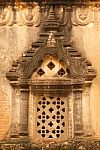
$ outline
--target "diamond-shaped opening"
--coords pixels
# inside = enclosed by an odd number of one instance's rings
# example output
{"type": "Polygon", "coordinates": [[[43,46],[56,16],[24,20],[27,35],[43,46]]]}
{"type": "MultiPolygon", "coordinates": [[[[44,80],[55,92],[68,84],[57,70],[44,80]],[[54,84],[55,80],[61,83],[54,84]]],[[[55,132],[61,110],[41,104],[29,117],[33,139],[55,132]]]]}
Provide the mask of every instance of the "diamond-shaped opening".
{"type": "Polygon", "coordinates": [[[37,74],[41,76],[45,73],[43,69],[40,68],[37,73],[37,74]]]}
{"type": "Polygon", "coordinates": [[[55,65],[52,61],[47,65],[50,70],[52,70],[55,66],[55,65]]]}
{"type": "Polygon", "coordinates": [[[58,71],[58,75],[62,76],[61,77],[65,74],[65,70],[62,68],[58,71]]]}

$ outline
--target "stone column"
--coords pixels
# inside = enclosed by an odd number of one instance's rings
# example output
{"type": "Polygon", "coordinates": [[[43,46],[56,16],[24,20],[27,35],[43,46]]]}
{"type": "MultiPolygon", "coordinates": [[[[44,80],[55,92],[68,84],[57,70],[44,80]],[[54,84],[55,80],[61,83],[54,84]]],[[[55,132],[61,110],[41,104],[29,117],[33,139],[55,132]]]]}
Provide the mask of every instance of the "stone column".
{"type": "Polygon", "coordinates": [[[12,108],[11,121],[10,134],[11,138],[17,138],[19,135],[19,130],[20,116],[20,91],[18,87],[15,87],[11,90],[13,90],[12,94],[13,92],[12,97],[12,108]]]}
{"type": "Polygon", "coordinates": [[[74,104],[74,113],[73,111],[74,115],[73,114],[74,118],[74,135],[75,137],[80,136],[84,135],[83,134],[83,130],[82,119],[82,89],[75,89],[73,90],[74,104]]]}
{"type": "Polygon", "coordinates": [[[73,131],[74,128],[73,117],[73,93],[70,93],[68,97],[68,135],[69,139],[72,139],[74,135],[73,133],[74,129],[73,131]]]}
{"type": "Polygon", "coordinates": [[[20,136],[28,136],[28,107],[29,93],[29,89],[21,89],[20,92],[21,92],[21,96],[20,109],[20,136]]]}
{"type": "Polygon", "coordinates": [[[83,118],[82,116],[83,120],[83,127],[85,136],[90,136],[91,135],[91,131],[90,118],[90,86],[91,84],[90,83],[86,83],[84,87],[84,88],[82,96],[82,114],[83,118]]]}

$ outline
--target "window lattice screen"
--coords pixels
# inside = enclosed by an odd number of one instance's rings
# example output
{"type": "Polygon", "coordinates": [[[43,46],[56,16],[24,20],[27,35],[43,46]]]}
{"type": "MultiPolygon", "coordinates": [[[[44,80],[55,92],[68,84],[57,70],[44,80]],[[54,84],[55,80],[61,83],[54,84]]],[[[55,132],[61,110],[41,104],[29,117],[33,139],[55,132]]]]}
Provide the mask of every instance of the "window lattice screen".
{"type": "Polygon", "coordinates": [[[57,138],[64,138],[67,131],[66,128],[67,124],[66,121],[67,117],[66,108],[67,108],[66,104],[67,100],[66,102],[65,98],[61,97],[39,97],[41,98],[37,100],[37,132],[38,136],[40,136],[42,138],[50,138],[48,139],[57,138]]]}

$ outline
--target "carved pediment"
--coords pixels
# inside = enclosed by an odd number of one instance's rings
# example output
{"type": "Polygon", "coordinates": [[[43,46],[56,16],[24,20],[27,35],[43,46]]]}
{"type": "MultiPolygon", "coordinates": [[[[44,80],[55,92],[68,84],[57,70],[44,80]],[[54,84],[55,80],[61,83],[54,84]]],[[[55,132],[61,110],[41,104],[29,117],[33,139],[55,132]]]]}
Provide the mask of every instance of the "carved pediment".
{"type": "MultiPolygon", "coordinates": [[[[56,21],[56,18],[53,7],[51,7],[49,11],[49,14],[46,21],[45,26],[43,26],[43,30],[41,34],[40,32],[40,38],[36,41],[38,42],[33,43],[31,49],[24,53],[20,59],[12,64],[12,68],[8,71],[6,75],[7,77],[11,82],[12,83],[22,84],[23,83],[28,84],[29,80],[30,80],[33,73],[37,71],[39,71],[39,69],[43,62],[45,57],[48,56],[58,59],[59,63],[61,63],[65,64],[66,68],[65,66],[64,70],[66,74],[67,72],[68,76],[65,76],[73,80],[73,83],[77,81],[77,82],[84,81],[92,81],[93,79],[96,75],[96,73],[94,69],[92,69],[91,64],[86,58],[82,57],[80,53],[73,47],[71,42],[65,40],[65,38],[63,34],[63,32],[60,28],[60,22],[56,21]],[[50,23],[52,25],[52,29],[51,26],[49,27],[50,23]],[[59,31],[58,29],[59,27],[59,31]]],[[[42,68],[40,71],[40,73],[44,74],[42,68]]],[[[59,74],[61,73],[59,72],[58,72],[59,74]]]]}

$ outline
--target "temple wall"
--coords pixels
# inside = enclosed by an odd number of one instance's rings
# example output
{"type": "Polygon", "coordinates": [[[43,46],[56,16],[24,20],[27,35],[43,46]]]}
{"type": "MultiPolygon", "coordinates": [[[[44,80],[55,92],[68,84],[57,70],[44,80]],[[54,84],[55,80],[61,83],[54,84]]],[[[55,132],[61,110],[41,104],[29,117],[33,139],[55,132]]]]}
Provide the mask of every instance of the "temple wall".
{"type": "MultiPolygon", "coordinates": [[[[6,78],[5,74],[7,70],[11,67],[12,62],[20,57],[24,51],[26,51],[31,45],[31,43],[37,39],[37,35],[39,28],[33,27],[24,26],[20,27],[16,25],[14,26],[10,26],[12,27],[6,26],[1,26],[0,29],[0,140],[6,137],[9,138],[5,135],[10,131],[11,125],[11,115],[15,116],[14,117],[14,121],[15,123],[18,117],[12,114],[12,109],[14,109],[13,104],[11,103],[14,98],[12,94],[13,91],[10,85],[8,80],[6,78]]],[[[19,101],[15,101],[16,105],[18,105],[19,101]]],[[[18,110],[17,109],[18,113],[20,110],[17,106],[18,110]]]]}
{"type": "Polygon", "coordinates": [[[91,119],[92,127],[94,135],[95,136],[100,137],[100,116],[99,118],[100,112],[100,80],[100,25],[99,23],[97,24],[90,23],[89,25],[85,26],[81,26],[73,27],[73,37],[75,37],[75,45],[79,51],[83,53],[83,55],[87,57],[89,61],[91,61],[93,68],[95,68],[97,72],[97,76],[93,81],[93,83],[91,87],[90,94],[90,109],[91,119]]]}
{"type": "MultiPolygon", "coordinates": [[[[6,79],[5,74],[7,70],[9,70],[10,67],[13,61],[19,58],[25,50],[26,51],[31,45],[31,43],[37,39],[39,30],[39,27],[23,25],[24,26],[20,26],[16,24],[15,24],[11,26],[4,25],[6,26],[0,26],[0,140],[6,137],[6,133],[8,133],[10,129],[11,124],[12,106],[11,102],[12,102],[13,97],[11,96],[12,90],[11,86],[9,85],[9,81],[6,79]]],[[[93,133],[95,137],[100,137],[100,109],[100,91],[99,93],[100,85],[100,48],[99,50],[100,42],[100,23],[94,24],[95,23],[91,23],[85,26],[73,26],[72,33],[73,37],[71,38],[74,40],[74,44],[78,50],[92,62],[93,68],[97,70],[97,76],[93,81],[93,83],[91,87],[90,102],[90,106],[91,118],[93,133]]]]}

